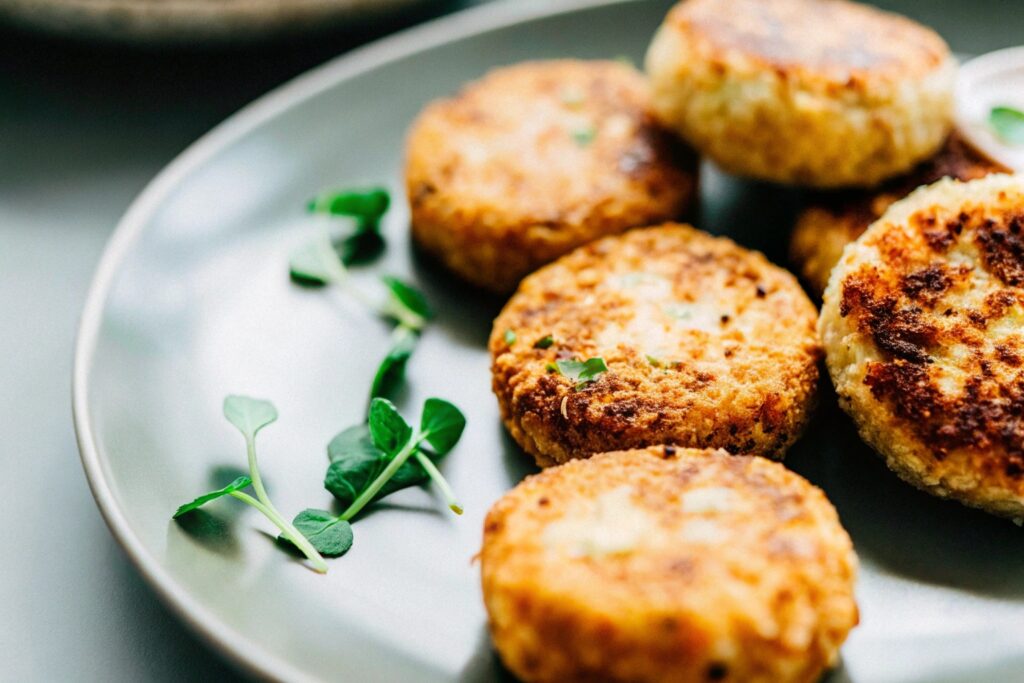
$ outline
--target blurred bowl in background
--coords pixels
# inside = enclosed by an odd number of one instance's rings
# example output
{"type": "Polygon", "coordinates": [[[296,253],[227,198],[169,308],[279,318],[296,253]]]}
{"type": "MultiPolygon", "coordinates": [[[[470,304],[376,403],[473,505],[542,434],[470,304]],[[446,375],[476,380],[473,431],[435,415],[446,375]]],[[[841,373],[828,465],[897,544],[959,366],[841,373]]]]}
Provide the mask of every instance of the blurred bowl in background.
{"type": "Polygon", "coordinates": [[[0,20],[28,28],[79,38],[135,43],[210,43],[243,42],[336,26],[346,23],[362,26],[372,21],[391,18],[402,12],[438,0],[0,0],[0,20]]]}

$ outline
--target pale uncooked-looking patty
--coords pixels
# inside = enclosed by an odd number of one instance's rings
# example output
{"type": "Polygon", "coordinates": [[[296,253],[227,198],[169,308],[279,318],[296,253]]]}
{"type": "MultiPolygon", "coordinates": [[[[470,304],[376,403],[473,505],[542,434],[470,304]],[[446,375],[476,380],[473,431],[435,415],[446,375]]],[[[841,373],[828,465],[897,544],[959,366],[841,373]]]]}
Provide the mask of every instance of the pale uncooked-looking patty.
{"type": "Polygon", "coordinates": [[[695,197],[697,172],[695,155],[653,120],[647,83],[638,71],[617,62],[564,60],[525,63],[496,70],[462,89],[455,97],[432,103],[423,111],[408,134],[406,180],[414,237],[418,244],[465,280],[497,292],[510,293],[523,276],[583,243],[632,227],[681,217],[695,197]]]}
{"type": "Polygon", "coordinates": [[[483,591],[493,641],[507,667],[527,683],[710,681],[814,683],[837,658],[838,649],[859,618],[853,592],[858,560],[832,506],[821,491],[783,466],[761,458],[659,446],[643,450],[604,454],[552,468],[527,479],[495,504],[486,518],[481,559],[483,591]]]}
{"type": "Polygon", "coordinates": [[[1024,185],[1020,177],[998,174],[965,183],[944,179],[897,202],[855,242],[848,247],[832,274],[824,299],[820,327],[829,369],[843,408],[853,417],[865,441],[875,448],[898,475],[926,491],[1019,520],[1024,517],[1024,185]]]}
{"type": "Polygon", "coordinates": [[[687,0],[678,4],[668,15],[649,48],[645,66],[651,78],[655,109],[662,120],[727,171],[774,181],[821,187],[870,186],[907,170],[936,152],[951,129],[956,65],[946,44],[936,33],[904,17],[845,0],[687,0]]]}
{"type": "Polygon", "coordinates": [[[859,237],[890,205],[918,187],[930,184],[944,177],[950,177],[959,180],[973,180],[992,173],[1005,172],[1005,168],[981,155],[968,145],[958,134],[954,132],[936,155],[918,165],[909,173],[890,180],[874,190],[854,190],[823,192],[813,196],[798,217],[790,242],[790,257],[798,273],[816,295],[821,296],[827,284],[832,267],[838,262],[846,245],[859,237]]]}
{"type": "Polygon", "coordinates": [[[804,429],[815,394],[820,350],[815,328],[816,310],[791,274],[773,265],[760,254],[686,226],[672,225],[635,230],[586,245],[526,278],[494,323],[490,344],[494,388],[504,422],[517,442],[543,467],[599,452],[666,443],[697,447],[712,447],[779,458],[804,429]],[[603,359],[609,371],[584,386],[552,368],[557,361],[603,359]]]}

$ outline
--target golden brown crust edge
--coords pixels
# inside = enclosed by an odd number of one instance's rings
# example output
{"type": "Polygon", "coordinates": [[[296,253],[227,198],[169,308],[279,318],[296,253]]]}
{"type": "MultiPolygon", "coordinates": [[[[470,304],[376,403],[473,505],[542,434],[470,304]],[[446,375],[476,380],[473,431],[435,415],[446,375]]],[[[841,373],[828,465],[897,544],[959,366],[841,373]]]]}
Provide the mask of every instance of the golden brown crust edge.
{"type": "Polygon", "coordinates": [[[760,253],[746,251],[725,238],[715,238],[685,226],[670,225],[637,230],[587,245],[527,278],[494,323],[490,343],[493,383],[503,421],[514,439],[543,467],[599,452],[662,443],[754,453],[780,459],[805,429],[815,402],[821,353],[815,329],[816,311],[791,274],[770,264],[760,253]],[[677,277],[675,297],[700,297],[704,288],[720,290],[721,306],[730,306],[718,334],[685,334],[678,337],[674,367],[653,366],[645,350],[629,340],[616,346],[600,345],[610,326],[631,324],[632,304],[600,284],[635,267],[677,277]],[[572,357],[582,360],[602,353],[610,371],[588,387],[576,390],[572,381],[547,369],[556,360],[572,357]],[[547,349],[534,348],[534,342],[553,332],[557,342],[547,349]],[[745,334],[740,328],[747,313],[754,321],[745,334]],[[504,337],[508,329],[519,337],[511,347],[504,337]]]}
{"type": "Polygon", "coordinates": [[[789,258],[795,269],[814,295],[820,298],[826,288],[831,270],[840,259],[845,246],[856,239],[894,203],[918,187],[931,184],[945,177],[966,181],[980,178],[993,173],[1004,173],[1008,170],[974,150],[958,133],[954,132],[936,155],[918,165],[908,174],[889,180],[877,189],[817,193],[810,198],[808,206],[798,216],[790,241],[789,258]]]}
{"type": "Polygon", "coordinates": [[[643,450],[595,455],[590,461],[575,461],[528,478],[493,506],[486,518],[481,560],[482,580],[492,635],[506,665],[524,681],[544,683],[558,681],[816,681],[824,669],[834,664],[838,648],[858,619],[852,589],[858,564],[850,541],[822,492],[778,465],[765,460],[710,451],[653,447],[643,450]],[[725,547],[695,548],[671,543],[641,552],[635,558],[560,559],[544,546],[545,529],[579,509],[579,499],[590,500],[627,483],[644,492],[637,504],[660,520],[662,532],[685,534],[685,491],[708,484],[732,488],[749,517],[719,520],[739,535],[725,547]]]}
{"type": "Polygon", "coordinates": [[[859,4],[834,0],[689,0],[676,5],[657,32],[645,60],[659,118],[729,173],[820,188],[869,187],[906,171],[936,151],[951,128],[956,64],[943,40],[932,31],[910,20],[859,4]]]}
{"type": "Polygon", "coordinates": [[[1024,227],[1024,190],[1014,176],[995,175],[965,184],[947,180],[917,191],[895,205],[845,252],[830,281],[822,311],[821,328],[828,364],[842,407],[853,417],[863,437],[904,480],[931,493],[1016,519],[1024,517],[1024,398],[1024,341],[1017,332],[1024,317],[1024,245],[1018,236],[1024,227]]]}
{"type": "Polygon", "coordinates": [[[510,293],[523,276],[588,241],[633,227],[683,217],[697,198],[697,156],[657,123],[650,110],[649,92],[639,72],[614,62],[557,61],[529,62],[492,71],[451,98],[432,103],[421,113],[408,134],[405,184],[410,205],[413,238],[419,246],[465,280],[498,293],[510,293]],[[583,129],[593,137],[580,143],[575,137],[583,129]],[[487,150],[487,160],[478,159],[480,150],[487,150]]]}

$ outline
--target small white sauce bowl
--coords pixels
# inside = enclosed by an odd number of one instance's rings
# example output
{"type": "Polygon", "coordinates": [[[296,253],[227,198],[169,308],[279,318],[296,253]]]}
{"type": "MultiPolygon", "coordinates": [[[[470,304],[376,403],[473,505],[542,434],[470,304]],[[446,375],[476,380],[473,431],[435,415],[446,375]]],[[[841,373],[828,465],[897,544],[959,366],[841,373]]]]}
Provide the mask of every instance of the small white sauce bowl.
{"type": "Polygon", "coordinates": [[[1009,145],[999,139],[989,124],[989,114],[993,107],[1005,106],[1024,111],[1024,47],[1015,47],[992,52],[969,60],[960,68],[956,91],[956,123],[958,128],[972,146],[995,161],[1017,172],[1024,172],[1024,145],[1009,145]]]}

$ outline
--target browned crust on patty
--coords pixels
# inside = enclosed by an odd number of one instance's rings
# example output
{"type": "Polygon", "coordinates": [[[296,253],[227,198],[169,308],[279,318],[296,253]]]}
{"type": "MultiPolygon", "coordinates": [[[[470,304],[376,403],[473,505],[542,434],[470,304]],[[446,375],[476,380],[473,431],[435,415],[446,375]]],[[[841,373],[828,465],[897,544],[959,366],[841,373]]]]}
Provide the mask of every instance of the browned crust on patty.
{"type": "Polygon", "coordinates": [[[891,466],[913,483],[937,493],[1003,514],[1020,517],[1024,511],[1024,352],[1024,192],[1017,180],[998,174],[966,185],[945,181],[914,193],[887,213],[865,233],[834,275],[833,309],[845,322],[839,323],[823,310],[823,321],[830,366],[844,405],[855,415],[867,440],[887,457],[891,466]],[[845,351],[851,344],[866,345],[859,360],[850,365],[845,351]],[[828,342],[830,335],[838,342],[843,333],[836,330],[854,331],[841,347],[828,342]],[[865,393],[853,381],[860,375],[865,393]],[[833,352],[844,359],[833,364],[833,352]]]}
{"type": "Polygon", "coordinates": [[[493,384],[505,423],[515,439],[542,467],[603,451],[665,443],[699,447],[716,447],[780,458],[802,432],[815,397],[820,351],[815,331],[816,311],[793,277],[758,254],[685,226],[670,225],[636,230],[587,245],[527,278],[496,320],[490,342],[493,384]],[[548,367],[557,360],[603,357],[610,371],[583,388],[548,367]],[[537,348],[536,342],[550,334],[554,341],[548,348],[537,348]],[[517,338],[510,346],[505,337],[510,329],[517,338]]]}
{"type": "Polygon", "coordinates": [[[832,507],[820,490],[778,464],[759,458],[660,446],[642,450],[602,454],[547,470],[524,481],[494,505],[485,520],[481,565],[484,599],[495,644],[506,665],[523,681],[570,683],[578,681],[815,681],[835,659],[838,648],[858,618],[853,593],[857,559],[832,507]],[[616,522],[624,524],[625,534],[609,547],[605,541],[621,533],[616,522]]]}
{"type": "Polygon", "coordinates": [[[838,261],[846,244],[855,240],[896,201],[904,197],[918,187],[931,184],[945,176],[964,181],[980,178],[992,173],[1006,172],[1005,168],[974,150],[958,133],[954,132],[936,155],[918,165],[909,173],[887,181],[877,189],[818,192],[809,197],[807,206],[798,217],[790,242],[790,258],[802,278],[819,297],[826,287],[831,269],[838,261]]]}
{"type": "Polygon", "coordinates": [[[933,30],[905,17],[863,4],[841,0],[689,0],[678,3],[665,20],[678,31],[704,43],[709,54],[739,55],[784,78],[802,78],[829,92],[852,90],[869,93],[875,83],[918,78],[932,72],[949,58],[946,42],[933,30]]]}
{"type": "Polygon", "coordinates": [[[1024,304],[1024,241],[1020,238],[1024,217],[1024,206],[994,217],[982,207],[966,207],[962,213],[938,217],[931,211],[912,216],[912,228],[929,248],[922,253],[915,253],[922,245],[911,239],[886,239],[882,249],[884,270],[865,266],[843,279],[840,315],[852,317],[884,354],[885,360],[869,365],[866,382],[876,397],[889,402],[937,458],[953,449],[967,447],[991,449],[1019,476],[1024,471],[1024,376],[1019,371],[1020,340],[1014,335],[1001,344],[1001,356],[990,360],[986,332],[989,324],[1005,316],[1009,308],[1024,304]],[[954,239],[969,242],[982,254],[982,266],[1006,285],[987,294],[979,307],[955,310],[945,296],[968,287],[975,266],[952,265],[940,257],[951,249],[954,239]],[[950,394],[939,389],[931,371],[934,351],[954,345],[966,348],[970,355],[960,364],[970,377],[962,393],[950,394]],[[940,240],[928,239],[936,231],[943,235],[940,240]]]}
{"type": "Polygon", "coordinates": [[[696,155],[654,121],[647,84],[636,70],[615,62],[562,60],[526,63],[497,69],[461,90],[456,96],[430,104],[419,116],[408,136],[406,180],[414,240],[458,275],[472,283],[497,292],[510,292],[527,273],[588,241],[632,227],[682,217],[696,196],[696,155]]]}
{"type": "Polygon", "coordinates": [[[685,0],[673,8],[651,42],[645,63],[652,85],[654,105],[659,117],[708,158],[728,172],[773,181],[821,188],[870,187],[906,171],[936,152],[951,129],[956,63],[943,40],[933,31],[903,17],[844,0],[685,0]]]}

